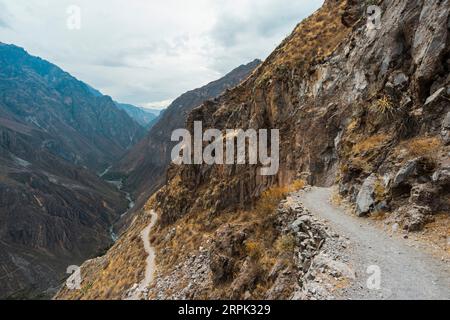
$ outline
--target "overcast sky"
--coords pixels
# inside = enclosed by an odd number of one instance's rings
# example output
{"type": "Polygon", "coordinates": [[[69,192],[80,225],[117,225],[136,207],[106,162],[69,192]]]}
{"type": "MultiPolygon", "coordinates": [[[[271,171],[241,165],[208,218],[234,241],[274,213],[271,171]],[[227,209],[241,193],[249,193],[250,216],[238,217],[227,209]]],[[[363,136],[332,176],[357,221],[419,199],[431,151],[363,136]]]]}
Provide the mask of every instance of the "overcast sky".
{"type": "Polygon", "coordinates": [[[201,86],[219,78],[239,65],[250,62],[256,58],[264,59],[293,29],[297,23],[317,9],[324,0],[68,0],[0,0],[0,41],[24,47],[28,52],[48,60],[118,101],[149,107],[162,107],[184,92],[201,86]],[[77,29],[76,11],[72,11],[74,5],[81,9],[81,28],[77,29]]]}

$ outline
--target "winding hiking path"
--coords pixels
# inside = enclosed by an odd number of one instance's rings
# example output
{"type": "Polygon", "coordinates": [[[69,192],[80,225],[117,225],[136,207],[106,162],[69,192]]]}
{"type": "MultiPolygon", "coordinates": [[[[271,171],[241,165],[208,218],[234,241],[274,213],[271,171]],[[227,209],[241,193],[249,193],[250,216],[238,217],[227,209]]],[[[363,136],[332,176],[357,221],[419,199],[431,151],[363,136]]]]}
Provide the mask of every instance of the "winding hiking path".
{"type": "Polygon", "coordinates": [[[331,204],[330,200],[332,193],[332,189],[322,188],[313,188],[309,191],[300,193],[301,201],[308,210],[319,218],[326,220],[331,228],[338,234],[347,238],[351,243],[349,264],[356,271],[357,277],[355,282],[351,287],[344,290],[341,295],[341,299],[387,299],[391,300],[400,299],[450,299],[450,264],[439,260],[427,253],[421,248],[408,247],[406,240],[390,237],[388,233],[371,224],[369,220],[356,217],[351,215],[341,208],[331,204]],[[371,274],[366,273],[369,266],[377,266],[381,272],[381,285],[380,290],[369,290],[366,283],[371,274]]]}
{"type": "Polygon", "coordinates": [[[153,210],[145,212],[151,216],[151,220],[149,224],[141,233],[141,237],[143,241],[145,251],[148,255],[146,262],[146,267],[145,274],[144,278],[136,289],[130,295],[127,300],[140,300],[143,294],[147,289],[153,280],[155,271],[155,261],[156,255],[154,247],[151,246],[150,239],[150,232],[154,227],[156,223],[158,218],[157,213],[153,210]]]}

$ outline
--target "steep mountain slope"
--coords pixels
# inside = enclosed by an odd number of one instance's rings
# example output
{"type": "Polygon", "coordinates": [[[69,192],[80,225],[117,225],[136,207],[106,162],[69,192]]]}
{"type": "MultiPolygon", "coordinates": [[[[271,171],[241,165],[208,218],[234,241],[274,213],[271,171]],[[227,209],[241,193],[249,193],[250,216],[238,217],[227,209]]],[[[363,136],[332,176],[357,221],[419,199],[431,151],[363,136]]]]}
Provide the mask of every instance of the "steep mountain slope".
{"type": "Polygon", "coordinates": [[[146,128],[149,127],[150,124],[155,121],[159,115],[159,113],[155,113],[155,111],[145,110],[147,109],[137,107],[129,104],[117,103],[116,102],[117,107],[122,110],[126,112],[129,116],[142,126],[146,128]]]}
{"type": "Polygon", "coordinates": [[[110,225],[128,208],[125,196],[97,176],[96,172],[103,171],[106,166],[116,159],[142,135],[142,128],[128,117],[126,113],[117,109],[109,97],[97,96],[84,84],[50,63],[27,54],[23,49],[10,45],[0,44],[0,285],[0,297],[28,297],[38,295],[50,295],[60,282],[68,266],[76,264],[107,249],[112,243],[109,231],[110,225]]]}
{"type": "MultiPolygon", "coordinates": [[[[339,237],[330,236],[305,210],[292,204],[291,198],[281,201],[288,192],[303,187],[302,179],[316,186],[338,185],[340,194],[354,204],[358,216],[376,214],[407,230],[415,231],[441,213],[448,219],[450,180],[449,146],[450,42],[449,1],[404,0],[390,1],[327,0],[321,9],[298,25],[293,32],[245,82],[213,101],[208,101],[188,115],[187,127],[192,131],[194,121],[202,121],[204,128],[231,129],[235,128],[280,129],[280,171],[273,177],[259,176],[257,165],[174,165],[169,168],[167,184],[147,202],[146,210],[157,210],[159,220],[151,241],[157,252],[157,269],[154,282],[142,296],[149,298],[185,298],[189,299],[220,298],[242,299],[263,298],[270,299],[309,298],[303,294],[313,275],[310,271],[317,256],[340,243],[339,237]],[[380,25],[368,25],[368,4],[379,4],[382,14],[380,25]]],[[[58,298],[82,299],[91,298],[121,299],[142,280],[145,269],[145,253],[139,235],[150,222],[150,214],[142,212],[115,246],[104,256],[83,265],[82,272],[86,291],[60,291],[58,298]]]]}
{"type": "Polygon", "coordinates": [[[135,147],[131,149],[121,161],[111,169],[111,175],[125,176],[125,188],[133,192],[136,198],[144,201],[165,182],[165,176],[166,170],[170,162],[170,153],[175,143],[171,142],[171,135],[174,130],[185,127],[186,118],[188,113],[194,108],[198,106],[206,100],[214,98],[218,96],[226,90],[235,86],[247,77],[262,61],[256,60],[246,65],[242,65],[229,73],[219,80],[212,82],[201,88],[190,91],[177,98],[163,113],[158,121],[152,128],[145,138],[140,141],[135,147]]]}

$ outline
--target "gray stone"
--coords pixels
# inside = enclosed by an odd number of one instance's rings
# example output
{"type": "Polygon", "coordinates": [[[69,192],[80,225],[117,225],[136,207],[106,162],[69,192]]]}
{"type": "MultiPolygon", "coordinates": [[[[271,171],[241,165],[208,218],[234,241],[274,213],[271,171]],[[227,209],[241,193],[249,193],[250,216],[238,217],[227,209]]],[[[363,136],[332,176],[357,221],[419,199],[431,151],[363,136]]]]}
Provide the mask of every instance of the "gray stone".
{"type": "Polygon", "coordinates": [[[397,72],[392,75],[392,80],[391,80],[394,86],[394,87],[398,87],[402,86],[408,82],[409,80],[409,78],[402,72],[397,72]]]}
{"type": "Polygon", "coordinates": [[[396,223],[392,226],[392,232],[394,232],[394,233],[398,231],[400,226],[398,225],[400,224],[396,223]]]}
{"type": "Polygon", "coordinates": [[[441,134],[443,143],[446,145],[449,145],[450,143],[450,130],[443,130],[441,134]]]}
{"type": "Polygon", "coordinates": [[[379,212],[385,212],[389,211],[390,208],[387,202],[385,201],[383,201],[379,203],[375,206],[374,211],[379,212]]]}
{"type": "Polygon", "coordinates": [[[414,174],[417,168],[419,159],[416,158],[407,162],[398,172],[395,177],[393,183],[392,187],[395,188],[405,183],[408,179],[408,178],[414,174]]]}
{"type": "Polygon", "coordinates": [[[434,94],[429,97],[428,98],[425,103],[424,106],[428,106],[437,101],[445,92],[445,88],[441,88],[434,93],[434,94]]]}
{"type": "Polygon", "coordinates": [[[295,232],[299,232],[301,228],[301,227],[305,225],[305,223],[310,223],[311,221],[311,217],[306,215],[295,220],[291,225],[291,229],[295,232]]]}
{"type": "Polygon", "coordinates": [[[445,186],[450,185],[450,168],[443,168],[439,170],[438,170],[434,173],[432,177],[432,181],[436,184],[440,186],[445,186]]]}
{"type": "Polygon", "coordinates": [[[375,185],[377,181],[377,177],[376,174],[373,174],[367,178],[363,184],[359,192],[356,200],[357,212],[359,216],[364,216],[372,210],[375,203],[374,193],[375,191],[375,185]]]}

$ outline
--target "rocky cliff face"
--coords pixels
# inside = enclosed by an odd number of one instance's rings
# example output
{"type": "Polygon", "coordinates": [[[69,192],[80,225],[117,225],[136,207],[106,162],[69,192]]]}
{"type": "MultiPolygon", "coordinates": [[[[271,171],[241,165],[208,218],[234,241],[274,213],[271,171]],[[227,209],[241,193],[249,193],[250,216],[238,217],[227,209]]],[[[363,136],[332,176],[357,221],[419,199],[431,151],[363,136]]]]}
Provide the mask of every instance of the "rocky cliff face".
{"type": "Polygon", "coordinates": [[[104,170],[106,166],[119,157],[142,135],[142,128],[116,107],[109,97],[96,95],[84,84],[50,63],[27,54],[24,50],[14,46],[0,44],[0,279],[0,297],[19,297],[51,296],[63,277],[69,265],[75,265],[106,250],[112,243],[109,231],[110,226],[127,207],[125,197],[113,186],[100,179],[96,173],[104,170]]]}
{"type": "MultiPolygon", "coordinates": [[[[150,298],[171,298],[181,296],[187,298],[298,298],[294,284],[304,287],[306,280],[301,272],[303,265],[296,260],[293,249],[306,240],[289,237],[276,209],[279,202],[291,188],[298,189],[304,180],[313,185],[325,186],[338,185],[340,194],[351,201],[358,215],[381,214],[410,230],[418,230],[437,213],[449,213],[449,146],[448,135],[450,68],[449,51],[449,1],[370,1],[380,7],[382,14],[380,24],[367,26],[368,1],[349,1],[327,0],[320,10],[298,25],[294,31],[245,82],[215,100],[206,102],[189,114],[187,127],[192,130],[194,121],[202,121],[204,128],[230,129],[235,128],[280,129],[281,143],[280,151],[281,169],[275,177],[258,176],[258,166],[188,165],[170,167],[168,174],[168,182],[147,204],[147,208],[157,210],[160,218],[152,240],[157,250],[158,264],[155,281],[146,294],[150,298]]],[[[123,298],[135,281],[109,267],[108,262],[136,258],[123,249],[140,245],[138,241],[130,242],[136,232],[143,229],[149,218],[143,211],[117,246],[98,262],[88,264],[84,276],[94,289],[83,293],[62,291],[59,298],[123,298]],[[113,279],[121,279],[120,285],[114,285],[113,279]],[[109,287],[107,294],[97,288],[109,287]]],[[[141,263],[136,271],[142,274],[146,264],[141,263]]],[[[308,234],[320,242],[320,236],[313,232],[308,234]]]]}
{"type": "Polygon", "coordinates": [[[219,80],[212,82],[203,87],[187,92],[175,100],[163,113],[147,135],[133,148],[126,155],[111,171],[111,175],[125,176],[125,187],[133,192],[139,203],[144,204],[150,195],[161,187],[166,182],[166,170],[171,161],[170,157],[171,151],[176,143],[170,141],[173,130],[184,128],[188,113],[194,108],[199,106],[206,100],[212,99],[218,96],[237,85],[251,74],[262,61],[256,60],[246,65],[242,65],[229,73],[219,80]]]}

